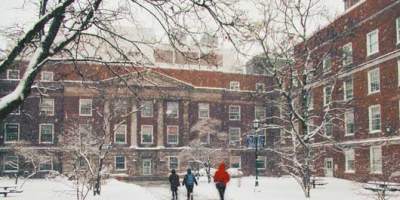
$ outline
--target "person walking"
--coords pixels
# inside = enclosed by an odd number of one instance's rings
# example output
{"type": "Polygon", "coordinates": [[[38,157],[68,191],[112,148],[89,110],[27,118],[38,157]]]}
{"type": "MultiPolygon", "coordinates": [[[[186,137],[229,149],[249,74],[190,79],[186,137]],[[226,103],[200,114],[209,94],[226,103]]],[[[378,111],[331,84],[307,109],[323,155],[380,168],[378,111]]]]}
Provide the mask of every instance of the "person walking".
{"type": "Polygon", "coordinates": [[[187,173],[184,177],[182,184],[182,185],[186,186],[187,192],[187,200],[193,200],[193,192],[194,184],[198,185],[197,181],[194,175],[192,173],[190,168],[189,170],[188,168],[187,173]]]}
{"type": "Polygon", "coordinates": [[[177,192],[178,188],[180,185],[179,177],[176,173],[175,169],[172,169],[171,171],[171,175],[169,176],[169,180],[171,188],[172,194],[172,200],[177,200],[178,198],[177,192]]]}
{"type": "Polygon", "coordinates": [[[216,187],[218,191],[220,196],[220,200],[224,200],[224,195],[226,188],[227,183],[229,182],[230,178],[229,174],[227,173],[225,169],[225,165],[223,161],[219,166],[218,170],[217,171],[214,176],[214,181],[216,185],[216,187]]]}

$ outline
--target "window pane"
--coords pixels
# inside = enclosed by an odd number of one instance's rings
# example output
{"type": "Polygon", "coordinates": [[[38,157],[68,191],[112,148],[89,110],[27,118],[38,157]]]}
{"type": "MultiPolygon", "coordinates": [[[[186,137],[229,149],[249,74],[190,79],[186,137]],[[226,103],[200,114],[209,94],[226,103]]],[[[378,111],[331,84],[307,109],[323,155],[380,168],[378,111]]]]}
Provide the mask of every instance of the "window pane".
{"type": "Polygon", "coordinates": [[[169,169],[178,169],[178,158],[176,157],[170,157],[169,160],[169,169]]]}
{"type": "Polygon", "coordinates": [[[146,126],[142,126],[141,132],[142,136],[142,143],[149,144],[151,144],[153,141],[153,128],[152,126],[144,125],[146,126]]]}
{"type": "Polygon", "coordinates": [[[143,117],[153,117],[153,102],[151,101],[147,101],[143,102],[142,106],[141,115],[143,117]]]}
{"type": "Polygon", "coordinates": [[[204,119],[209,118],[209,104],[205,103],[200,103],[198,104],[199,110],[199,118],[203,118],[204,119]]]}
{"type": "Polygon", "coordinates": [[[40,142],[43,143],[52,143],[53,141],[53,132],[54,128],[53,124],[41,124],[40,127],[40,142]]]}
{"type": "Polygon", "coordinates": [[[87,116],[91,116],[92,114],[92,100],[90,99],[80,99],[80,115],[87,116]]]}
{"type": "Polygon", "coordinates": [[[178,126],[167,126],[167,140],[168,144],[178,144],[178,137],[179,133],[178,135],[179,130],[178,126]]]}
{"type": "Polygon", "coordinates": [[[53,116],[54,114],[54,99],[43,98],[42,100],[41,98],[40,109],[40,114],[49,116],[53,116]]]}
{"type": "Polygon", "coordinates": [[[17,141],[19,136],[19,124],[5,124],[5,130],[6,136],[5,141],[9,142],[13,141],[17,141]]]}
{"type": "Polygon", "coordinates": [[[17,156],[9,155],[4,157],[4,168],[3,166],[4,171],[9,172],[14,172],[18,171],[19,167],[19,161],[17,156]]]}
{"type": "Polygon", "coordinates": [[[179,104],[176,102],[167,102],[167,109],[166,113],[168,117],[173,118],[178,118],[179,112],[179,104]]]}
{"type": "Polygon", "coordinates": [[[240,144],[240,128],[229,128],[229,143],[232,145],[236,145],[240,144]]]}
{"type": "Polygon", "coordinates": [[[122,144],[126,143],[126,136],[127,126],[125,125],[116,125],[115,130],[115,142],[118,143],[122,144]]]}
{"type": "Polygon", "coordinates": [[[229,106],[229,120],[240,120],[241,116],[240,118],[240,106],[229,106]]]}
{"type": "Polygon", "coordinates": [[[125,169],[125,157],[123,156],[116,156],[115,159],[115,166],[117,170],[121,170],[125,169]]]}

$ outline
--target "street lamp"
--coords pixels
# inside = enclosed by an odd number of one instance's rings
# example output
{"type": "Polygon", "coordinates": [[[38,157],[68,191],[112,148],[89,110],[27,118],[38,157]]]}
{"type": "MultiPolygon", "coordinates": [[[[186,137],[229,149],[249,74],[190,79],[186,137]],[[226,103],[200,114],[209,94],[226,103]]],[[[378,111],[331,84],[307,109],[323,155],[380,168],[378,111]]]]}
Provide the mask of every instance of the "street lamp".
{"type": "Polygon", "coordinates": [[[260,126],[260,120],[256,119],[253,122],[254,135],[255,149],[255,173],[256,177],[255,184],[256,187],[259,186],[258,175],[258,168],[257,164],[258,154],[258,145],[259,137],[258,132],[257,132],[260,126]]]}

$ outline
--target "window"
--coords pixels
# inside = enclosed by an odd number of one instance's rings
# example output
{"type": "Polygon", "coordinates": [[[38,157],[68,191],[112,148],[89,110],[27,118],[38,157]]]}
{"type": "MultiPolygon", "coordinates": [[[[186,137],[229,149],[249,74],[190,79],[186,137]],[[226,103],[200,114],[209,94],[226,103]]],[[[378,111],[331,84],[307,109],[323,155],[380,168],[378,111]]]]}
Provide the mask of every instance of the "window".
{"type": "Polygon", "coordinates": [[[308,119],[307,124],[307,133],[310,134],[316,129],[316,125],[314,119],[312,118],[310,119],[308,119]]]}
{"type": "Polygon", "coordinates": [[[323,73],[327,73],[331,71],[332,65],[332,60],[330,56],[329,55],[323,59],[323,64],[322,62],[323,66],[323,73]]]}
{"type": "Polygon", "coordinates": [[[116,157],[115,155],[115,168],[117,171],[120,170],[124,170],[126,169],[125,156],[121,155],[117,155],[116,157]]]}
{"type": "Polygon", "coordinates": [[[4,156],[3,165],[3,171],[7,173],[12,172],[18,172],[19,168],[19,161],[18,156],[10,155],[6,155],[8,156],[4,156]]]}
{"type": "Polygon", "coordinates": [[[323,92],[324,96],[323,100],[324,98],[323,104],[324,102],[324,106],[328,106],[331,102],[332,98],[331,93],[332,95],[332,87],[330,86],[326,86],[325,88],[324,86],[323,92]]]}
{"type": "Polygon", "coordinates": [[[52,124],[40,124],[39,128],[40,130],[40,134],[39,139],[40,143],[47,144],[51,144],[53,143],[54,135],[54,125],[52,124]]]}
{"type": "Polygon", "coordinates": [[[239,121],[241,118],[240,106],[236,105],[230,105],[229,108],[229,120],[235,121],[239,121]]]}
{"type": "Polygon", "coordinates": [[[354,111],[353,110],[349,110],[345,112],[345,135],[347,136],[354,135],[355,129],[354,115],[354,111]]]}
{"type": "Polygon", "coordinates": [[[42,71],[41,74],[41,81],[53,81],[54,73],[49,71],[42,71]]]}
{"type": "Polygon", "coordinates": [[[235,168],[240,169],[241,167],[241,157],[239,156],[231,156],[230,159],[230,168],[235,168]]]}
{"type": "Polygon", "coordinates": [[[377,29],[367,34],[367,56],[369,56],[379,52],[379,38],[378,34],[379,32],[377,29]]]}
{"type": "Polygon", "coordinates": [[[348,173],[354,173],[355,171],[355,156],[354,149],[347,149],[349,150],[345,150],[345,172],[348,173]]]}
{"type": "Polygon", "coordinates": [[[169,159],[169,168],[170,170],[174,169],[178,169],[179,167],[179,162],[178,157],[174,156],[170,156],[169,159]]]}
{"type": "Polygon", "coordinates": [[[127,129],[127,125],[123,124],[118,124],[120,125],[115,125],[114,130],[114,142],[118,144],[126,144],[127,140],[126,141],[127,129]]]}
{"type": "Polygon", "coordinates": [[[382,173],[382,151],[381,146],[371,146],[370,149],[370,172],[373,173],[382,173]]]}
{"type": "Polygon", "coordinates": [[[265,119],[266,117],[266,108],[263,106],[255,106],[255,119],[265,119]]]}
{"type": "Polygon", "coordinates": [[[7,70],[7,79],[10,80],[19,80],[20,78],[20,71],[18,70],[7,70]]]}
{"type": "Polygon", "coordinates": [[[79,124],[79,135],[82,137],[86,137],[90,135],[91,135],[92,130],[92,126],[89,124],[79,124]]]}
{"type": "Polygon", "coordinates": [[[18,108],[14,110],[9,114],[14,115],[20,115],[21,111],[21,109],[19,106],[18,108]]]}
{"type": "Polygon", "coordinates": [[[260,169],[265,169],[266,167],[266,157],[264,156],[257,156],[256,165],[257,168],[260,169]]]}
{"type": "Polygon", "coordinates": [[[49,171],[53,170],[53,161],[51,157],[46,157],[42,159],[39,164],[39,171],[49,171]]]}
{"type": "Polygon", "coordinates": [[[325,119],[324,128],[325,136],[330,137],[334,136],[333,135],[333,124],[331,116],[327,115],[325,119]]]}
{"type": "Polygon", "coordinates": [[[167,109],[166,113],[168,117],[173,118],[178,118],[179,114],[179,106],[178,102],[167,102],[167,109]]]}
{"type": "Polygon", "coordinates": [[[400,59],[398,59],[397,62],[398,77],[398,85],[400,88],[400,59]]]}
{"type": "Polygon", "coordinates": [[[80,99],[79,104],[79,115],[82,116],[92,116],[92,99],[80,99]]]}
{"type": "Polygon", "coordinates": [[[149,159],[144,159],[142,162],[142,169],[143,175],[152,175],[152,161],[149,159]]]}
{"type": "Polygon", "coordinates": [[[400,18],[399,16],[396,20],[396,28],[397,40],[397,44],[400,44],[400,18]]]}
{"type": "Polygon", "coordinates": [[[381,116],[380,105],[374,105],[369,107],[369,129],[370,133],[374,133],[382,131],[381,130],[381,116]]]}
{"type": "Polygon", "coordinates": [[[154,109],[154,105],[152,101],[145,101],[144,103],[143,101],[141,112],[141,117],[145,118],[148,117],[153,117],[154,109]]]}
{"type": "Polygon", "coordinates": [[[237,81],[230,81],[229,88],[231,90],[240,90],[240,83],[237,81]]]}
{"type": "Polygon", "coordinates": [[[10,142],[15,142],[19,140],[19,123],[6,123],[4,129],[5,127],[5,143],[10,142]]]}
{"type": "Polygon", "coordinates": [[[229,144],[232,145],[239,145],[240,143],[240,132],[241,132],[240,128],[236,128],[230,127],[229,130],[229,144]]]}
{"type": "Polygon", "coordinates": [[[44,98],[42,98],[40,102],[40,114],[42,115],[49,116],[53,116],[54,114],[54,99],[44,98]]]}
{"type": "Polygon", "coordinates": [[[368,94],[371,94],[376,93],[380,91],[380,72],[379,68],[375,68],[377,69],[370,70],[368,73],[368,94]]]}
{"type": "Polygon", "coordinates": [[[256,83],[256,91],[259,92],[264,92],[265,90],[265,84],[263,83],[256,83]]]}
{"type": "Polygon", "coordinates": [[[141,128],[141,138],[142,144],[152,144],[153,142],[153,126],[151,125],[142,125],[141,128]]]}
{"type": "Polygon", "coordinates": [[[351,100],[353,97],[353,79],[348,79],[344,80],[343,84],[344,98],[345,101],[351,100]]]}
{"type": "Polygon", "coordinates": [[[209,117],[209,104],[207,103],[199,103],[198,106],[198,117],[201,119],[208,119],[209,117]]]}
{"type": "Polygon", "coordinates": [[[210,144],[211,140],[211,134],[209,133],[203,134],[199,133],[201,134],[200,137],[200,143],[205,145],[210,144]]]}
{"type": "Polygon", "coordinates": [[[343,55],[342,56],[342,60],[343,66],[347,66],[353,63],[353,56],[352,43],[349,43],[347,44],[342,47],[342,51],[343,55]]]}
{"type": "Polygon", "coordinates": [[[167,143],[170,144],[178,144],[179,140],[179,127],[177,126],[167,126],[167,143]]]}
{"type": "Polygon", "coordinates": [[[115,99],[114,99],[112,104],[113,104],[114,115],[123,115],[121,116],[127,115],[129,111],[128,100],[126,99],[117,98],[115,99]]]}

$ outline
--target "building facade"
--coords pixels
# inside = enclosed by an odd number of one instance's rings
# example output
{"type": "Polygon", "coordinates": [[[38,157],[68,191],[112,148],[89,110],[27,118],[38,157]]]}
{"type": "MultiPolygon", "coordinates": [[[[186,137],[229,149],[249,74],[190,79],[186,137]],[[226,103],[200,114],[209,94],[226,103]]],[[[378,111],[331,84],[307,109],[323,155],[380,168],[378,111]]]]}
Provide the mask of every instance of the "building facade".
{"type": "MultiPolygon", "coordinates": [[[[65,64],[49,64],[41,72],[30,96],[18,110],[8,116],[1,124],[1,174],[5,175],[29,171],[30,164],[25,166],[24,157],[19,154],[22,149],[33,149],[44,157],[38,166],[38,173],[44,173],[54,170],[67,174],[73,170],[76,160],[70,152],[76,148],[89,148],[91,144],[97,145],[100,136],[95,134],[105,133],[104,144],[111,144],[105,165],[111,175],[133,178],[148,179],[164,177],[173,169],[183,172],[188,168],[198,168],[203,165],[199,160],[203,160],[206,153],[212,167],[216,167],[222,160],[231,167],[240,169],[246,174],[254,174],[256,165],[262,175],[276,174],[272,157],[266,152],[260,149],[257,161],[254,148],[248,146],[249,135],[253,134],[251,125],[254,118],[263,118],[277,111],[265,102],[266,86],[269,82],[267,76],[222,73],[218,72],[156,68],[133,68],[118,66],[105,66],[94,64],[81,64],[75,65],[65,64]]],[[[0,76],[1,95],[5,95],[14,88],[25,67],[21,63],[0,76]]],[[[262,145],[273,145],[274,132],[261,131],[262,145]]]]}

